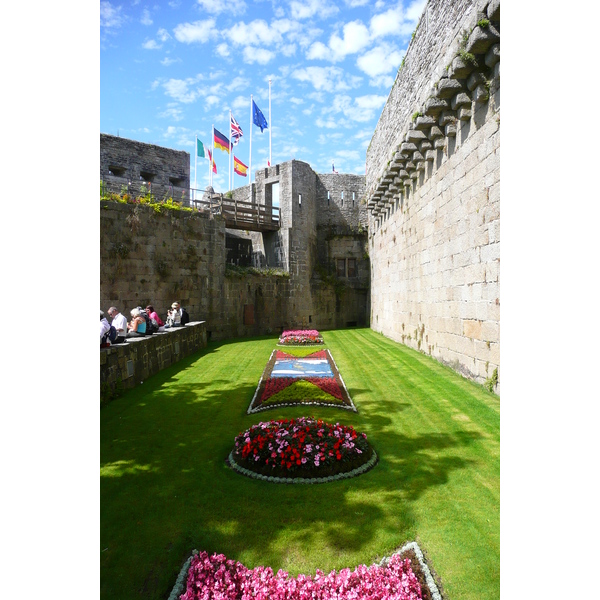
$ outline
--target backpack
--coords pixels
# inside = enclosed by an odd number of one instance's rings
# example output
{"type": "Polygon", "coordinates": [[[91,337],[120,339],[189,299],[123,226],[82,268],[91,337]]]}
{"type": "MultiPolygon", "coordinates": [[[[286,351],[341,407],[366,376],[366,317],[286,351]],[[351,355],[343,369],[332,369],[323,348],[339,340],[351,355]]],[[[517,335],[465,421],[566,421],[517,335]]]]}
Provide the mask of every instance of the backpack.
{"type": "Polygon", "coordinates": [[[107,344],[109,341],[112,345],[116,340],[117,336],[117,332],[115,327],[111,324],[108,332],[103,336],[102,340],[102,344],[107,344]]]}
{"type": "Polygon", "coordinates": [[[152,325],[151,320],[145,310],[140,310],[140,315],[145,319],[146,325],[146,332],[145,330],[146,335],[150,335],[154,333],[155,331],[152,325]]]}
{"type": "Polygon", "coordinates": [[[149,321],[149,325],[151,333],[154,333],[159,331],[159,325],[155,318],[150,318],[149,321]]]}
{"type": "Polygon", "coordinates": [[[186,309],[182,307],[181,310],[181,324],[182,326],[188,323],[190,320],[189,314],[187,313],[186,309]]]}

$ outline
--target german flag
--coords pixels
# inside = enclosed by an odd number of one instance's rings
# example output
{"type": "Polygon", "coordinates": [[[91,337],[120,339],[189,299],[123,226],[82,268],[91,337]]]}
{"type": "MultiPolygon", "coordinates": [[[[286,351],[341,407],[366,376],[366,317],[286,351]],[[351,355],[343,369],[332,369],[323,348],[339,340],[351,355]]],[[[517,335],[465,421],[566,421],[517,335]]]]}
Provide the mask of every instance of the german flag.
{"type": "Polygon", "coordinates": [[[227,137],[221,133],[216,129],[214,129],[214,147],[223,150],[229,153],[230,143],[227,137]]]}

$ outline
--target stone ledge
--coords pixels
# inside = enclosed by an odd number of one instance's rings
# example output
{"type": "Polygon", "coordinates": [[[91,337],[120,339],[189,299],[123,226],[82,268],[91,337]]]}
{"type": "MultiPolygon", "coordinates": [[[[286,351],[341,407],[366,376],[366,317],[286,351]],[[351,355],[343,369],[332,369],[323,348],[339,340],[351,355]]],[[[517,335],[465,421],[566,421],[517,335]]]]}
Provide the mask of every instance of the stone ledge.
{"type": "Polygon", "coordinates": [[[113,391],[118,384],[126,389],[135,387],[154,374],[205,347],[207,343],[206,321],[189,322],[184,326],[167,329],[142,338],[130,338],[124,343],[111,346],[100,350],[100,380],[102,385],[108,385],[113,391]]]}

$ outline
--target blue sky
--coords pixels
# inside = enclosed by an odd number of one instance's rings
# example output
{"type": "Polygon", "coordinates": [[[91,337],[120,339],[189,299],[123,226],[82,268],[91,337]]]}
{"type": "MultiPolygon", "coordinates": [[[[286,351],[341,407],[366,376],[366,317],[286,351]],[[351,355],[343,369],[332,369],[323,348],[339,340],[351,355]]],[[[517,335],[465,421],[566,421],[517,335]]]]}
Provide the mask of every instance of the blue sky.
{"type": "MultiPolygon", "coordinates": [[[[317,173],[331,172],[333,162],[338,172],[364,174],[366,149],[426,1],[401,2],[354,0],[271,1],[177,0],[161,3],[101,1],[100,6],[100,132],[190,152],[190,183],[195,183],[195,136],[210,147],[212,126],[228,136],[230,109],[245,133],[234,154],[248,166],[249,162],[251,94],[270,124],[273,164],[295,159],[308,162],[317,173]],[[269,115],[269,78],[271,82],[271,119],[269,115]]],[[[252,171],[266,166],[269,155],[269,133],[252,125],[252,171]]],[[[218,174],[212,183],[217,191],[228,189],[228,154],[215,150],[218,174]]],[[[198,159],[197,187],[202,188],[208,184],[208,162],[198,159]]],[[[234,187],[246,185],[249,179],[235,176],[234,187]]]]}

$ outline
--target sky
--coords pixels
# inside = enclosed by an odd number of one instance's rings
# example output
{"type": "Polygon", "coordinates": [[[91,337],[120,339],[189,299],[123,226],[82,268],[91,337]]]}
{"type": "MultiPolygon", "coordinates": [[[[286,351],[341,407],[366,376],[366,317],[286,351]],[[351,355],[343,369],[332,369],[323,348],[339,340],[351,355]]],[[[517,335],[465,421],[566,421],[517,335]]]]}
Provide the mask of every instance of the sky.
{"type": "MultiPolygon", "coordinates": [[[[272,165],[294,159],[306,162],[318,173],[333,172],[364,174],[367,148],[425,4],[425,0],[406,1],[332,0],[266,0],[244,1],[206,0],[147,3],[143,1],[120,2],[100,1],[100,132],[190,152],[190,182],[200,190],[208,185],[208,160],[195,158],[196,137],[210,148],[213,126],[229,138],[229,112],[245,132],[233,154],[250,167],[250,125],[251,97],[267,119],[270,131],[252,125],[252,172],[267,165],[270,151],[272,165]],[[269,113],[269,80],[271,80],[271,107],[269,113]]],[[[213,176],[213,187],[218,191],[229,190],[229,165],[226,151],[214,151],[218,174],[213,176]]],[[[234,176],[233,187],[248,185],[248,177],[234,176]]]]}

